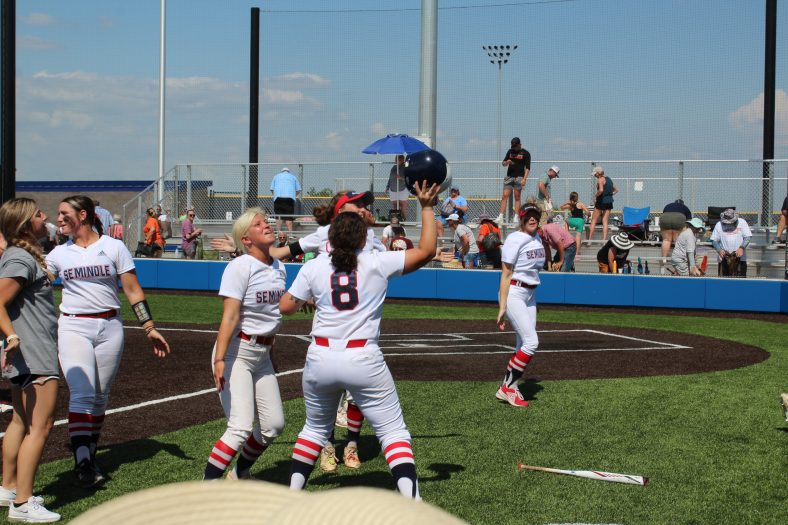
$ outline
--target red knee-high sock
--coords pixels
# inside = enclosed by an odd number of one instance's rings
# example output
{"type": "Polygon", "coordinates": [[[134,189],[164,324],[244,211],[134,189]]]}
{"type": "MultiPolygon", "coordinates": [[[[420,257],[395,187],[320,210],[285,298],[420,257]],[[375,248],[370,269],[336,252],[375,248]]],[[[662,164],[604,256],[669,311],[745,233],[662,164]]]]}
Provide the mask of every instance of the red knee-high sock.
{"type": "Polygon", "coordinates": [[[242,449],[236,465],[237,473],[242,474],[249,470],[254,463],[265,450],[267,446],[257,440],[253,433],[246,441],[242,449]]]}
{"type": "Polygon", "coordinates": [[[347,442],[353,442],[357,443],[360,437],[360,431],[364,421],[364,417],[358,406],[354,402],[349,402],[347,410],[347,424],[348,431],[347,438],[347,442]]]}
{"type": "Polygon", "coordinates": [[[93,427],[93,416],[88,414],[69,412],[68,417],[69,437],[74,455],[76,465],[85,459],[90,460],[91,456],[91,446],[93,427]]]}
{"type": "Polygon", "coordinates": [[[204,473],[204,479],[216,479],[221,478],[224,473],[235,456],[237,452],[220,439],[215,444],[209,457],[204,473]]]}
{"type": "Polygon", "coordinates": [[[403,496],[414,499],[419,497],[414,456],[410,442],[405,441],[399,441],[390,444],[384,448],[384,452],[385,458],[394,477],[399,491],[403,496]]]}
{"type": "Polygon", "coordinates": [[[310,474],[322,450],[322,446],[312,441],[299,437],[294,447],[292,455],[290,477],[290,489],[303,489],[310,474]]]}
{"type": "Polygon", "coordinates": [[[524,370],[533,356],[527,353],[520,347],[510,359],[507,367],[507,371],[504,380],[504,384],[511,388],[523,376],[524,370]]]}

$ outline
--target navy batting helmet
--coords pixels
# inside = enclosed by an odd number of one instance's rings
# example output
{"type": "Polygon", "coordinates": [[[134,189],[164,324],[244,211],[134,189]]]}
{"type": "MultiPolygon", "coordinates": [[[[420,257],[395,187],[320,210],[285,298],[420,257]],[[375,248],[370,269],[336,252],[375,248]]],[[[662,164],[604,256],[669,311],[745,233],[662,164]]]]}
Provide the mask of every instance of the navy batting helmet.
{"type": "Polygon", "coordinates": [[[404,170],[404,175],[406,179],[406,184],[411,193],[415,195],[414,184],[426,181],[430,184],[439,184],[441,193],[450,187],[452,179],[449,164],[443,155],[437,151],[429,149],[413,153],[408,155],[405,161],[404,170]]]}

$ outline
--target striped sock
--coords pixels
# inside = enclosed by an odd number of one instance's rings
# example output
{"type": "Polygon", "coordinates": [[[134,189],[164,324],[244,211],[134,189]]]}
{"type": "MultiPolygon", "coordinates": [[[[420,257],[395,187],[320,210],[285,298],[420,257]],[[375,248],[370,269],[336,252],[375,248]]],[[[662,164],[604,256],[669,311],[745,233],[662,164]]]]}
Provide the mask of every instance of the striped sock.
{"type": "Polygon", "coordinates": [[[323,448],[318,444],[303,438],[299,437],[296,442],[293,451],[291,463],[290,482],[290,488],[299,490],[303,489],[310,474],[323,448]]]}
{"type": "Polygon", "coordinates": [[[533,356],[527,353],[520,347],[510,359],[507,367],[507,371],[504,380],[504,384],[511,388],[516,384],[519,379],[523,376],[526,366],[533,356]]]}
{"type": "Polygon", "coordinates": [[[257,440],[257,439],[253,433],[246,441],[242,449],[236,465],[236,470],[239,477],[247,473],[254,463],[265,450],[268,446],[257,440]]]}
{"type": "Polygon", "coordinates": [[[349,402],[347,410],[347,427],[348,431],[347,436],[347,443],[358,443],[360,436],[361,426],[363,425],[364,417],[358,406],[354,402],[349,402]]]}
{"type": "Polygon", "coordinates": [[[237,451],[231,448],[220,439],[216,442],[208,459],[205,469],[203,479],[208,480],[221,478],[235,456],[237,451]]]}
{"type": "Polygon", "coordinates": [[[88,414],[69,412],[68,415],[69,438],[75,458],[75,463],[78,464],[85,459],[91,460],[91,443],[93,427],[93,416],[88,414]]]}
{"type": "Polygon", "coordinates": [[[418,484],[416,474],[415,461],[410,443],[406,441],[399,441],[390,444],[384,448],[384,452],[385,458],[394,477],[399,491],[403,496],[414,499],[419,498],[418,484]]]}

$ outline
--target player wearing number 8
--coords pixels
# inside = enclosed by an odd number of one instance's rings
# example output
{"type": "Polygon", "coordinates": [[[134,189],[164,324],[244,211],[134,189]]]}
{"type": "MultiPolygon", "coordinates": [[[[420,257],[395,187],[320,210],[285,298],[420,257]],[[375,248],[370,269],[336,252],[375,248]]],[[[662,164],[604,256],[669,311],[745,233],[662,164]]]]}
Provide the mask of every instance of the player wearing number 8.
{"type": "Polygon", "coordinates": [[[313,341],[309,348],[303,375],[303,388],[307,419],[294,447],[291,465],[290,488],[303,489],[317,459],[333,428],[337,404],[344,390],[348,390],[375,431],[401,495],[411,498],[419,497],[411,438],[404,421],[394,382],[378,345],[382,305],[390,278],[417,270],[431,260],[436,250],[436,231],[432,203],[440,187],[425,183],[417,187],[417,196],[422,208],[422,229],[418,248],[384,253],[363,251],[367,235],[365,222],[355,213],[340,213],[330,227],[329,238],[333,251],[328,255],[322,255],[304,265],[290,289],[280,301],[280,312],[286,315],[296,311],[308,300],[314,297],[316,312],[311,333],[313,341]]]}

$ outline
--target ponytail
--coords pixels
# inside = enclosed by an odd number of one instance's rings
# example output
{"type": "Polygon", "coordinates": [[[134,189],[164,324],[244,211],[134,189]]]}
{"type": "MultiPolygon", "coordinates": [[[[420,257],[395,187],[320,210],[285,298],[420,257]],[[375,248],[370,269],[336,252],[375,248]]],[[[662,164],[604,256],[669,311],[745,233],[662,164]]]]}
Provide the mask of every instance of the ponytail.
{"type": "Polygon", "coordinates": [[[349,273],[357,269],[357,251],[362,247],[367,235],[367,227],[363,220],[356,212],[342,212],[334,219],[329,230],[329,241],[332,247],[331,257],[332,263],[337,271],[349,273]]]}

